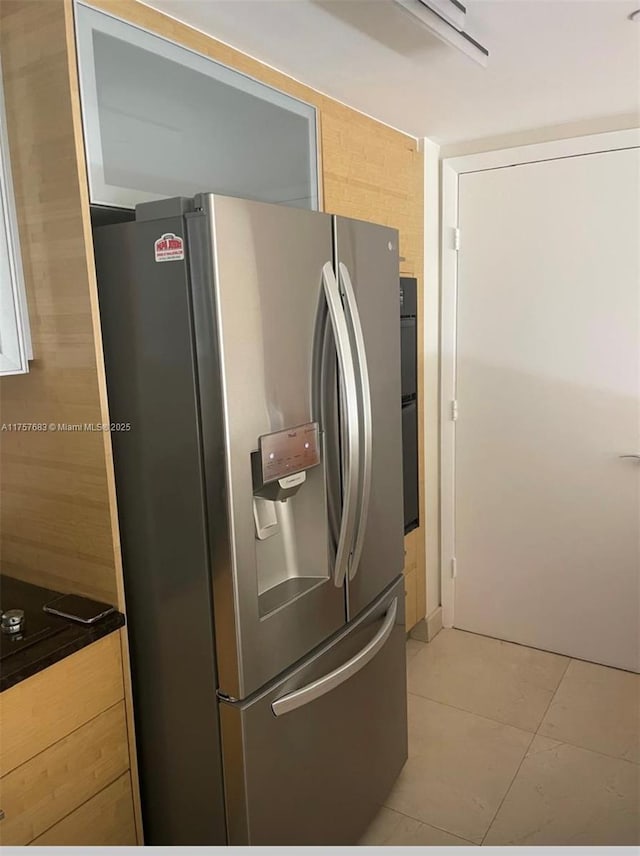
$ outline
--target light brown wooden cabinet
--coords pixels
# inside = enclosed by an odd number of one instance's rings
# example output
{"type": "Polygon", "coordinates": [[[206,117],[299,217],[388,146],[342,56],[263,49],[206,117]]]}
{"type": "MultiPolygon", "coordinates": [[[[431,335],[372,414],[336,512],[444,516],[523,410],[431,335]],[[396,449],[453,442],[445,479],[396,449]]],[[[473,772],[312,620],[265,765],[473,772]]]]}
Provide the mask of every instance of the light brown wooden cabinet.
{"type": "Polygon", "coordinates": [[[407,631],[411,630],[424,616],[425,587],[426,583],[424,572],[424,563],[421,558],[423,552],[422,529],[415,529],[405,537],[404,544],[405,557],[404,564],[405,599],[405,618],[407,631]]]}
{"type": "Polygon", "coordinates": [[[116,631],[0,694],[0,720],[2,724],[0,743],[0,807],[5,815],[0,823],[0,845],[46,844],[75,845],[108,844],[136,844],[127,726],[125,712],[120,633],[116,631]],[[99,823],[87,820],[97,814],[99,823]],[[104,807],[98,811],[91,804],[104,807]]]}
{"type": "Polygon", "coordinates": [[[32,842],[32,845],[49,846],[123,846],[136,844],[131,778],[128,771],[116,780],[32,842]]]}

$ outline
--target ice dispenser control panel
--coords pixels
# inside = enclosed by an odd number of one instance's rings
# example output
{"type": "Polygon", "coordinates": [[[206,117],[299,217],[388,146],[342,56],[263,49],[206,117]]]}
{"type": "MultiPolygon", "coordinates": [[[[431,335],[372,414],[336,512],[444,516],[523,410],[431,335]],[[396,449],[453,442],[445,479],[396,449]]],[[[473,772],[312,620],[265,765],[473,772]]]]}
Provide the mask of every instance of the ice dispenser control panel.
{"type": "Polygon", "coordinates": [[[265,484],[311,468],[320,463],[320,440],[318,423],[312,422],[259,437],[259,443],[262,471],[262,480],[265,484]]]}

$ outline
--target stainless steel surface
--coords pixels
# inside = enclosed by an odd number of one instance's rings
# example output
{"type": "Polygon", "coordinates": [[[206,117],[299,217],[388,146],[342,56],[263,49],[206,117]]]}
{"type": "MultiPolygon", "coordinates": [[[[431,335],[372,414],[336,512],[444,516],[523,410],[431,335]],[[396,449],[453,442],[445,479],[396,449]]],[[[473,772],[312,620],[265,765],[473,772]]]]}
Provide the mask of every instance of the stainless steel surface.
{"type": "Polygon", "coordinates": [[[254,497],[253,501],[254,515],[254,519],[256,527],[256,535],[259,540],[264,540],[277,534],[279,530],[279,525],[274,502],[260,497],[254,497]]]}
{"type": "Polygon", "coordinates": [[[360,442],[360,463],[361,479],[358,494],[359,510],[349,568],[349,578],[353,579],[358,570],[365,537],[371,487],[372,453],[372,428],[371,395],[365,343],[356,300],[349,272],[344,263],[339,262],[339,279],[345,299],[346,315],[351,331],[356,356],[358,387],[358,395],[360,442]]]}
{"type": "Polygon", "coordinates": [[[284,715],[317,699],[335,689],[362,669],[384,646],[392,631],[396,621],[398,602],[396,597],[390,605],[380,630],[367,644],[363,649],[339,667],[309,684],[272,702],[272,710],[276,716],[284,715]]]}
{"type": "Polygon", "coordinates": [[[143,220],[97,230],[96,255],[111,417],[134,424],[136,430],[114,439],[119,514],[130,617],[144,819],[150,844],[355,844],[385,798],[406,758],[406,691],[403,577],[397,304],[397,250],[387,248],[398,236],[391,230],[310,212],[206,194],[145,208],[143,220]],[[294,456],[306,449],[263,439],[317,421],[316,465],[295,472],[294,456]],[[362,512],[361,491],[367,379],[370,390],[371,490],[368,515],[362,512]],[[154,264],[153,241],[168,231],[185,238],[186,260],[154,264]],[[347,582],[348,561],[357,540],[356,523],[365,520],[359,572],[347,582]],[[353,280],[352,295],[342,295],[330,259],[343,260],[353,280]],[[180,635],[163,620],[165,612],[189,610],[191,620],[180,635]],[[263,472],[261,448],[278,463],[274,470],[263,472]],[[365,368],[354,359],[366,349],[365,368]],[[333,584],[336,565],[343,585],[333,584]]]}
{"type": "MultiPolygon", "coordinates": [[[[277,502],[276,506],[280,524],[282,547],[281,559],[285,567],[284,580],[282,578],[282,567],[279,574],[273,585],[263,586],[262,593],[266,592],[277,586],[282,581],[293,578],[306,577],[300,562],[298,552],[298,541],[296,531],[296,524],[293,514],[293,501],[277,502]]],[[[269,564],[274,569],[275,561],[269,564]]]]}
{"type": "MultiPolygon", "coordinates": [[[[157,208],[157,219],[96,228],[94,242],[110,418],[118,422],[131,422],[132,430],[112,435],[131,658],[136,737],[145,842],[151,845],[210,845],[227,843],[216,689],[218,685],[211,596],[210,565],[221,560],[225,545],[219,540],[212,558],[207,529],[207,513],[224,523],[224,508],[207,502],[201,449],[197,376],[187,261],[155,264],[153,246],[159,235],[170,232],[184,236],[185,223],[181,213],[166,219],[157,208]],[[166,616],[188,615],[178,626],[166,616]]],[[[224,479],[219,480],[217,492],[224,494],[224,479]]]]}
{"type": "Polygon", "coordinates": [[[229,843],[235,845],[355,845],[383,803],[407,757],[405,633],[403,583],[400,579],[341,633],[276,683],[245,703],[220,703],[229,843]],[[396,622],[385,644],[365,666],[332,691],[283,716],[273,716],[272,703],[332,671],[361,651],[377,634],[393,600],[398,602],[396,622]]]}
{"type": "Polygon", "coordinates": [[[25,612],[21,609],[11,609],[2,613],[1,622],[1,628],[3,633],[10,634],[20,633],[24,626],[25,620],[25,612]]]}
{"type": "Polygon", "coordinates": [[[278,484],[281,489],[288,490],[294,487],[298,487],[302,485],[306,479],[306,472],[302,471],[278,479],[278,484]]]}
{"type": "Polygon", "coordinates": [[[401,377],[400,362],[398,235],[396,231],[383,226],[337,217],[335,221],[337,264],[343,263],[349,272],[357,306],[366,352],[371,398],[372,430],[371,469],[371,491],[361,556],[356,576],[348,581],[348,616],[354,617],[378,596],[403,570],[403,499],[401,421],[401,377]]]}
{"type": "Polygon", "coordinates": [[[336,552],[334,572],[334,582],[337,587],[343,586],[348,567],[352,548],[358,499],[360,462],[359,455],[360,431],[355,368],[350,340],[337,280],[331,264],[327,262],[322,269],[322,278],[335,340],[344,404],[343,418],[344,430],[344,451],[346,465],[343,482],[343,493],[342,514],[336,552]]]}
{"type": "MultiPolygon", "coordinates": [[[[311,388],[313,343],[322,288],[322,267],[332,255],[331,219],[325,214],[207,194],[196,199],[197,213],[187,219],[189,251],[201,260],[201,269],[192,279],[207,492],[219,508],[223,499],[229,550],[213,563],[213,598],[220,691],[238,699],[250,695],[345,624],[344,592],[332,585],[326,494],[326,460],[307,471],[306,481],[278,512],[279,532],[261,541],[256,536],[251,456],[263,436],[314,421],[311,388]],[[215,372],[220,378],[220,400],[210,393],[208,376],[215,372]],[[215,435],[215,419],[222,420],[221,437],[215,435]],[[291,579],[307,580],[302,584],[292,584],[291,579]],[[214,338],[218,354],[209,343],[214,338]]],[[[210,513],[210,538],[214,554],[227,535],[210,513]]]]}
{"type": "MultiPolygon", "coordinates": [[[[307,479],[307,470],[302,470],[283,477],[267,481],[263,481],[263,468],[260,462],[262,457],[261,452],[251,452],[251,458],[254,498],[258,497],[271,501],[284,501],[296,495],[307,479]]],[[[254,517],[255,515],[255,502],[254,504],[254,517]]],[[[297,465],[301,465],[298,460],[297,465]]]]}
{"type": "Polygon", "coordinates": [[[313,411],[323,430],[325,469],[327,476],[327,494],[329,525],[332,547],[332,565],[334,565],[335,547],[338,541],[342,512],[340,436],[338,397],[338,372],[335,339],[331,325],[327,304],[323,289],[321,293],[317,312],[312,363],[312,391],[313,411]]]}
{"type": "Polygon", "coordinates": [[[318,424],[314,421],[304,425],[288,428],[284,430],[259,437],[259,447],[261,459],[263,481],[267,483],[318,465],[320,461],[320,445],[318,424]]]}

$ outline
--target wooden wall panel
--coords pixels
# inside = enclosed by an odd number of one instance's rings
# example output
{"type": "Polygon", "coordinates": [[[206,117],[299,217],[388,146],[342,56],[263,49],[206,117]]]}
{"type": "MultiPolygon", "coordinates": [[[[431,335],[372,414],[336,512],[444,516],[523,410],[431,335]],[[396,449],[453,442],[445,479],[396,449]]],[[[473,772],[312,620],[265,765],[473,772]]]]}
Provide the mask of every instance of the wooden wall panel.
{"type": "MultiPolygon", "coordinates": [[[[0,42],[11,159],[34,354],[28,375],[0,378],[0,419],[2,423],[101,423],[105,412],[101,400],[81,194],[82,182],[78,166],[68,51],[68,21],[63,3],[37,0],[2,0],[0,7],[0,42]]],[[[3,431],[0,435],[0,509],[1,554],[2,572],[56,589],[73,591],[113,603],[119,601],[104,438],[100,433],[35,432],[3,431]]]]}
{"type": "MultiPolygon", "coordinates": [[[[79,101],[71,0],[0,0],[0,47],[11,161],[34,354],[28,375],[0,378],[0,423],[107,424],[108,415],[79,101]]],[[[90,596],[125,609],[110,435],[102,432],[0,432],[0,561],[3,573],[52,588],[90,596]]],[[[116,640],[122,651],[120,673],[124,686],[137,836],[142,841],[127,635],[123,630],[116,640]]]]}

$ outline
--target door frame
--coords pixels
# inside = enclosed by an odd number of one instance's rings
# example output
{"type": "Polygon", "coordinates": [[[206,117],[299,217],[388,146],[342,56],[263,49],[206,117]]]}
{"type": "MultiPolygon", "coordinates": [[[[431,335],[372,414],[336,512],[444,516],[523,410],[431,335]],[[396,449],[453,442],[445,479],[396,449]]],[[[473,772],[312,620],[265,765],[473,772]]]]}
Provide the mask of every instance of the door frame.
{"type": "Polygon", "coordinates": [[[602,133],[444,159],[442,163],[441,272],[441,332],[440,419],[440,562],[443,626],[452,628],[454,621],[455,571],[455,437],[455,422],[452,416],[452,402],[456,400],[456,358],[458,251],[456,245],[459,220],[459,177],[463,174],[537,162],[640,147],[640,127],[626,130],[602,133]]]}

